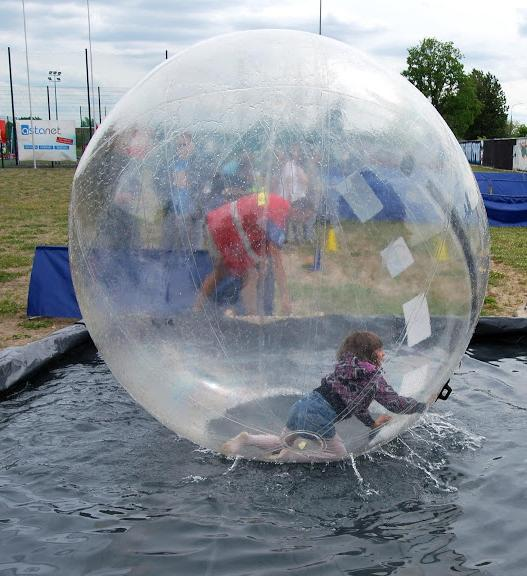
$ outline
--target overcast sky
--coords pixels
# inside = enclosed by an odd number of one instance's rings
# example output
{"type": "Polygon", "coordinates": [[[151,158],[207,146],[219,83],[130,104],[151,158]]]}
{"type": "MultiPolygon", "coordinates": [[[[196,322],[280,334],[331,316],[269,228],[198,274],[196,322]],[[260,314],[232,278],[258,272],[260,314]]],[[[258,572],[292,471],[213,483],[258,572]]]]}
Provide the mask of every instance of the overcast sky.
{"type": "MultiPolygon", "coordinates": [[[[466,72],[476,68],[496,75],[505,90],[513,119],[527,123],[527,0],[503,0],[499,2],[463,0],[322,0],[322,33],[361,49],[396,71],[404,70],[408,47],[415,45],[425,37],[434,37],[442,41],[452,41],[463,53],[466,72]]],[[[165,58],[166,49],[170,56],[198,41],[227,32],[260,28],[287,28],[319,33],[319,0],[121,0],[104,1],[90,0],[94,85],[100,87],[102,114],[151,69],[165,58]]],[[[48,70],[61,70],[63,79],[57,87],[59,117],[79,120],[80,113],[87,117],[85,50],[88,46],[87,4],[85,0],[25,0],[33,113],[44,118],[48,115],[46,90],[48,70]]],[[[0,116],[11,115],[7,47],[11,47],[16,115],[29,115],[24,44],[24,32],[21,0],[2,0],[0,12],[0,36],[3,45],[0,60],[0,116]]],[[[54,91],[51,87],[51,109],[54,116],[54,91]]]]}

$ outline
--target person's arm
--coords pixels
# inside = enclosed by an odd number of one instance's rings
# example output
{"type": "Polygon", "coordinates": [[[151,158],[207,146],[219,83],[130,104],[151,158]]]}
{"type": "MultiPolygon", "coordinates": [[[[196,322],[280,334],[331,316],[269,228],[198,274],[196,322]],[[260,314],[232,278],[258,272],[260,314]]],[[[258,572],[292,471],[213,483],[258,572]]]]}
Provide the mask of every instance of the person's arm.
{"type": "Polygon", "coordinates": [[[380,415],[374,420],[367,408],[353,414],[367,427],[373,429],[377,428],[391,420],[391,416],[384,414],[380,415]]]}
{"type": "Polygon", "coordinates": [[[269,253],[271,256],[274,275],[279,289],[282,313],[287,314],[291,314],[291,304],[288,291],[286,274],[284,268],[280,250],[276,245],[271,242],[269,244],[269,253]]]}
{"type": "Polygon", "coordinates": [[[398,394],[386,381],[382,376],[377,376],[377,385],[374,399],[391,412],[399,414],[400,413],[404,413],[411,414],[424,412],[426,408],[426,404],[409,397],[405,397],[398,394]]]}
{"type": "Polygon", "coordinates": [[[358,412],[354,412],[354,414],[366,427],[370,428],[374,428],[375,426],[375,421],[366,406],[365,408],[358,412]]]}

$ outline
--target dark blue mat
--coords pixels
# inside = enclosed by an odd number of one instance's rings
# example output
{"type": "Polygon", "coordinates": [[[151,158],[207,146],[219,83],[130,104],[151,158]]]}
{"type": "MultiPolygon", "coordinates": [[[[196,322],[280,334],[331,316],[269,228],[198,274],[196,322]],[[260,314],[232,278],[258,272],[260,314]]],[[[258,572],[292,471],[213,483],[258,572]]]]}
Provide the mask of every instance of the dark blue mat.
{"type": "Polygon", "coordinates": [[[527,174],[517,173],[486,172],[475,174],[482,195],[489,220],[490,226],[527,226],[527,174]]]}
{"type": "MultiPolygon", "coordinates": [[[[94,281],[107,287],[107,292],[114,300],[115,309],[124,311],[137,310],[158,314],[171,314],[178,310],[191,308],[195,301],[197,291],[203,280],[212,269],[212,263],[208,252],[179,253],[160,250],[102,250],[92,251],[94,281]]],[[[29,289],[27,311],[28,317],[41,316],[71,318],[82,318],[72,281],[67,247],[53,246],[37,246],[35,254],[29,289]]],[[[230,277],[219,283],[213,297],[216,304],[233,306],[238,305],[241,282],[239,278],[230,277]]],[[[266,313],[272,313],[273,289],[267,289],[265,300],[266,313]]]]}
{"type": "Polygon", "coordinates": [[[78,318],[82,317],[77,301],[71,277],[67,247],[55,246],[36,246],[28,294],[27,315],[31,317],[40,316],[71,318],[78,318]]]}

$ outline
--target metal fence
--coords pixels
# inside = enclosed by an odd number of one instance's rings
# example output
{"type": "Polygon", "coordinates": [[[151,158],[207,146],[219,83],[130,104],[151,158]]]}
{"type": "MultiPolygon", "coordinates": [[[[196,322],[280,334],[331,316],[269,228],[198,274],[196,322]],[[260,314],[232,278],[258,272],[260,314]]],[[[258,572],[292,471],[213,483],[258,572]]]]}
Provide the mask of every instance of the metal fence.
{"type": "MultiPolygon", "coordinates": [[[[81,129],[77,128],[77,155],[79,159],[89,140],[89,122],[96,126],[101,122],[137,79],[126,72],[129,70],[152,68],[168,57],[168,51],[114,55],[97,51],[93,52],[94,71],[89,66],[88,50],[84,49],[74,52],[62,51],[58,52],[31,50],[29,56],[30,70],[31,108],[33,118],[45,120],[74,120],[78,127],[85,126],[81,129]],[[105,66],[116,70],[115,83],[100,83],[97,74],[97,63],[104,60],[105,66]],[[126,58],[127,66],[122,66],[123,58],[126,58]],[[123,83],[119,85],[120,78],[123,83]]],[[[19,46],[14,48],[7,48],[0,57],[0,118],[12,122],[14,113],[16,119],[29,118],[30,114],[25,57],[25,51],[19,46]]],[[[7,133],[7,142],[1,147],[2,167],[10,166],[15,162],[13,158],[15,149],[13,133],[7,133]]]]}
{"type": "MultiPolygon", "coordinates": [[[[522,162],[522,144],[526,138],[503,138],[501,139],[495,139],[468,141],[464,141],[460,142],[462,148],[468,161],[472,164],[482,165],[488,167],[499,169],[511,170],[516,169],[525,169],[527,162],[522,162]]],[[[527,147],[524,155],[527,160],[527,147]]]]}

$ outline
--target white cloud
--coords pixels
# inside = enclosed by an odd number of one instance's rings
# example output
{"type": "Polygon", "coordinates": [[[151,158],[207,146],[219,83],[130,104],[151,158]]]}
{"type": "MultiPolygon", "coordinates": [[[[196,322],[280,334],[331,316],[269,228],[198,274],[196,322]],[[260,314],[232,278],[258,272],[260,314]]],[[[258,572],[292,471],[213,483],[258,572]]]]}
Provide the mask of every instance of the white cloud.
{"type": "MultiPolygon", "coordinates": [[[[498,6],[489,0],[444,1],[420,0],[363,2],[346,0],[323,0],[322,32],[366,51],[393,70],[400,71],[405,67],[406,49],[428,36],[451,41],[464,53],[466,70],[476,68],[493,73],[500,81],[513,108],[513,118],[527,123],[527,61],[523,56],[527,51],[527,11],[522,0],[504,0],[498,6]]],[[[172,54],[202,39],[235,30],[278,27],[318,32],[318,0],[134,0],[109,2],[92,0],[90,4],[92,27],[94,83],[100,87],[106,106],[112,106],[117,98],[164,58],[165,50],[172,54]]],[[[59,90],[59,108],[63,115],[77,118],[85,100],[84,49],[88,47],[88,31],[85,1],[72,1],[26,0],[26,7],[31,77],[37,113],[47,115],[46,81],[48,69],[62,69],[64,81],[59,90]]],[[[19,0],[4,0],[0,30],[5,46],[11,46],[16,88],[17,111],[22,114],[27,106],[24,86],[26,79],[21,6],[19,0]]],[[[0,115],[10,108],[7,66],[0,66],[0,115]]]]}

